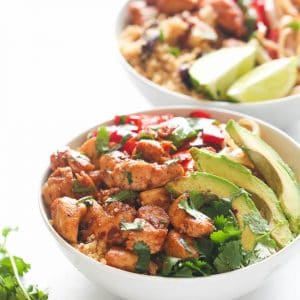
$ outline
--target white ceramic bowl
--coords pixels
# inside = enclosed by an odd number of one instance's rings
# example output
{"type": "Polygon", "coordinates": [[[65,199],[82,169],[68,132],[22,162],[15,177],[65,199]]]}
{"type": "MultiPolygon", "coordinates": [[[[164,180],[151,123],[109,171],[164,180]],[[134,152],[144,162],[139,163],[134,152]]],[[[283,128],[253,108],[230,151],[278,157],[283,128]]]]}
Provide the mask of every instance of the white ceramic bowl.
{"type": "MultiPolygon", "coordinates": [[[[137,274],[128,272],[105,265],[94,260],[76,250],[63,239],[59,235],[50,224],[48,220],[48,214],[41,195],[39,201],[40,210],[44,221],[50,232],[57,242],[61,250],[77,269],[89,279],[94,282],[99,286],[124,299],[145,300],[161,299],[168,300],[180,300],[184,299],[195,300],[203,299],[208,300],[215,300],[220,299],[220,295],[223,300],[233,299],[249,292],[265,282],[266,278],[279,267],[286,263],[287,259],[300,251],[300,237],[296,238],[291,244],[276,254],[268,258],[263,261],[236,271],[200,278],[173,278],[157,277],[137,274]]],[[[283,132],[264,122],[255,119],[260,126],[264,140],[276,149],[283,158],[294,170],[298,178],[300,177],[300,146],[283,132]]],[[[193,107],[172,107],[168,108],[159,108],[141,113],[154,114],[158,114],[171,113],[180,116],[186,116],[196,108],[193,107]]],[[[229,119],[238,119],[242,117],[250,117],[237,113],[220,109],[204,109],[221,122],[225,122],[229,119]]],[[[81,134],[73,139],[68,145],[76,148],[84,141],[88,132],[98,127],[98,126],[81,134]]],[[[43,175],[41,185],[47,180],[50,170],[48,166],[43,175]]],[[[101,124],[112,124],[112,121],[108,121],[101,124]]]]}
{"type": "MultiPolygon", "coordinates": [[[[261,102],[247,103],[234,103],[218,101],[201,100],[176,92],[172,91],[153,82],[138,73],[126,60],[121,54],[117,45],[117,54],[122,65],[129,75],[134,84],[149,101],[156,106],[183,105],[200,105],[204,107],[215,107],[233,110],[239,112],[246,113],[262,119],[271,123],[280,128],[285,129],[294,124],[296,120],[300,120],[300,95],[294,95],[278,99],[261,102]]],[[[133,0],[130,0],[125,2],[125,3],[118,15],[116,25],[116,40],[118,44],[121,31],[128,22],[128,4],[133,0]]]]}

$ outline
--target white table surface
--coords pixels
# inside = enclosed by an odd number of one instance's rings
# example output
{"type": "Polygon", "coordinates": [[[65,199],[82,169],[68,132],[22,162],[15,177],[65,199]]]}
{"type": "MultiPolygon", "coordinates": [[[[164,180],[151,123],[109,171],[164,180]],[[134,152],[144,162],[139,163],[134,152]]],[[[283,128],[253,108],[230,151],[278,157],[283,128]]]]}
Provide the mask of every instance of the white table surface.
{"type": "MultiPolygon", "coordinates": [[[[113,50],[114,45],[113,34],[115,16],[123,0],[103,1],[28,0],[24,1],[0,1],[0,190],[0,227],[8,225],[21,227],[19,232],[12,236],[10,244],[15,253],[24,257],[33,265],[28,279],[48,288],[51,300],[62,300],[101,299],[112,300],[116,298],[86,280],[60,253],[54,241],[45,228],[39,215],[37,203],[40,176],[51,152],[82,130],[98,123],[109,116],[149,108],[150,104],[137,92],[118,63],[113,50]]],[[[277,300],[300,299],[299,279],[300,275],[300,256],[293,258],[260,289],[240,300],[268,299],[277,300]]],[[[300,124],[289,130],[300,141],[300,124]]]]}

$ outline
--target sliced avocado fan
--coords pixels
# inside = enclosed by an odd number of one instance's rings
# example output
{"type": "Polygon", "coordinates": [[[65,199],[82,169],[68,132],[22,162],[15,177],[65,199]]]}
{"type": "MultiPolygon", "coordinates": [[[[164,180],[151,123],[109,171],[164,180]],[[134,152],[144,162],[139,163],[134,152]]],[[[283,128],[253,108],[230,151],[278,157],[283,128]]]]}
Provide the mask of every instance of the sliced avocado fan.
{"type": "Polygon", "coordinates": [[[226,179],[249,192],[257,207],[267,220],[269,225],[272,237],[280,248],[284,247],[293,240],[293,235],[289,227],[289,224],[283,213],[276,195],[270,187],[261,180],[252,174],[250,170],[241,164],[229,159],[226,156],[217,154],[212,152],[196,148],[192,148],[190,152],[196,164],[198,170],[201,171],[208,172],[226,179]]]}
{"type": "Polygon", "coordinates": [[[194,172],[170,182],[166,185],[166,189],[174,196],[176,197],[186,192],[210,193],[215,195],[219,198],[226,198],[231,200],[232,209],[235,212],[238,223],[241,230],[241,244],[244,250],[248,252],[252,251],[255,247],[258,240],[266,234],[258,234],[257,232],[253,232],[252,230],[245,220],[250,216],[255,216],[255,221],[259,227],[259,223],[266,222],[261,216],[254,203],[251,199],[249,195],[245,190],[241,189],[226,179],[204,172],[194,172]]]}
{"type": "Polygon", "coordinates": [[[295,175],[291,168],[286,164],[275,150],[258,136],[244,128],[231,119],[227,124],[226,129],[229,134],[236,144],[242,148],[247,154],[257,169],[271,188],[275,191],[285,214],[290,223],[291,230],[296,234],[300,234],[300,188],[295,175]]]}

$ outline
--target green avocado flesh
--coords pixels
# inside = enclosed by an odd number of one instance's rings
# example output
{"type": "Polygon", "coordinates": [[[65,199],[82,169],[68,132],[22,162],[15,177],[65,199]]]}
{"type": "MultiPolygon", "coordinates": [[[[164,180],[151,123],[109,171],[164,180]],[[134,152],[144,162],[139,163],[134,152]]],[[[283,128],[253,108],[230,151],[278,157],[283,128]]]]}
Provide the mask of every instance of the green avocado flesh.
{"type": "Polygon", "coordinates": [[[291,230],[296,234],[300,233],[300,189],[295,175],[288,165],[284,163],[282,159],[276,151],[259,137],[241,126],[231,119],[226,126],[226,130],[237,145],[244,149],[255,166],[268,184],[275,192],[280,202],[282,208],[290,224],[291,230]]]}
{"type": "Polygon", "coordinates": [[[250,193],[257,207],[267,220],[269,224],[272,238],[276,241],[277,244],[281,249],[293,240],[293,235],[289,228],[289,224],[283,213],[278,199],[272,189],[261,180],[252,174],[250,170],[241,164],[231,160],[225,156],[196,148],[192,148],[190,152],[196,164],[198,170],[210,173],[219,176],[228,180],[250,193]]]}
{"type": "Polygon", "coordinates": [[[220,177],[204,172],[194,172],[171,182],[166,185],[166,189],[174,196],[176,197],[186,192],[210,193],[215,195],[220,198],[226,198],[231,200],[232,209],[235,211],[237,220],[242,233],[241,238],[241,242],[242,246],[245,251],[251,251],[254,249],[257,239],[261,236],[252,232],[249,226],[245,224],[244,219],[245,216],[252,213],[258,213],[260,219],[261,217],[255,205],[249,196],[248,193],[229,181],[220,177]]]}

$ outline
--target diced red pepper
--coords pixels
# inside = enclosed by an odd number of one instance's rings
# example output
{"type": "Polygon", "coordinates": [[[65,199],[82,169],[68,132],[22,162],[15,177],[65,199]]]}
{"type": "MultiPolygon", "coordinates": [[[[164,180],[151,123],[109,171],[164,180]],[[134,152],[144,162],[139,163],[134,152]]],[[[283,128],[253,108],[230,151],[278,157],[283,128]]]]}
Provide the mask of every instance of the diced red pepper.
{"type": "Polygon", "coordinates": [[[135,137],[131,137],[131,138],[127,140],[121,149],[121,151],[125,151],[130,155],[131,155],[133,151],[136,146],[137,142],[135,137]]]}
{"type": "Polygon", "coordinates": [[[269,24],[266,13],[264,3],[262,0],[255,0],[251,2],[251,7],[255,10],[257,19],[257,23],[262,23],[268,28],[269,28],[269,24]]]}
{"type": "Polygon", "coordinates": [[[211,115],[208,113],[204,111],[200,110],[196,110],[196,111],[191,112],[189,116],[192,118],[206,118],[211,119],[211,115]]]}
{"type": "Polygon", "coordinates": [[[180,151],[176,153],[171,157],[174,159],[178,159],[178,163],[180,163],[186,172],[195,170],[195,165],[194,160],[193,160],[191,155],[188,150],[183,150],[185,151],[180,151]]]}
{"type": "Polygon", "coordinates": [[[278,28],[272,28],[271,30],[270,28],[268,35],[268,39],[269,39],[275,42],[278,42],[279,35],[279,31],[278,28]]]}
{"type": "Polygon", "coordinates": [[[207,144],[222,144],[224,140],[224,135],[220,128],[219,128],[216,126],[212,126],[208,127],[205,127],[202,133],[202,137],[203,141],[207,144]]]}
{"type": "Polygon", "coordinates": [[[137,115],[118,115],[114,117],[114,123],[115,125],[126,124],[132,124],[137,126],[137,130],[139,131],[142,127],[142,125],[141,116],[137,115]]]}

